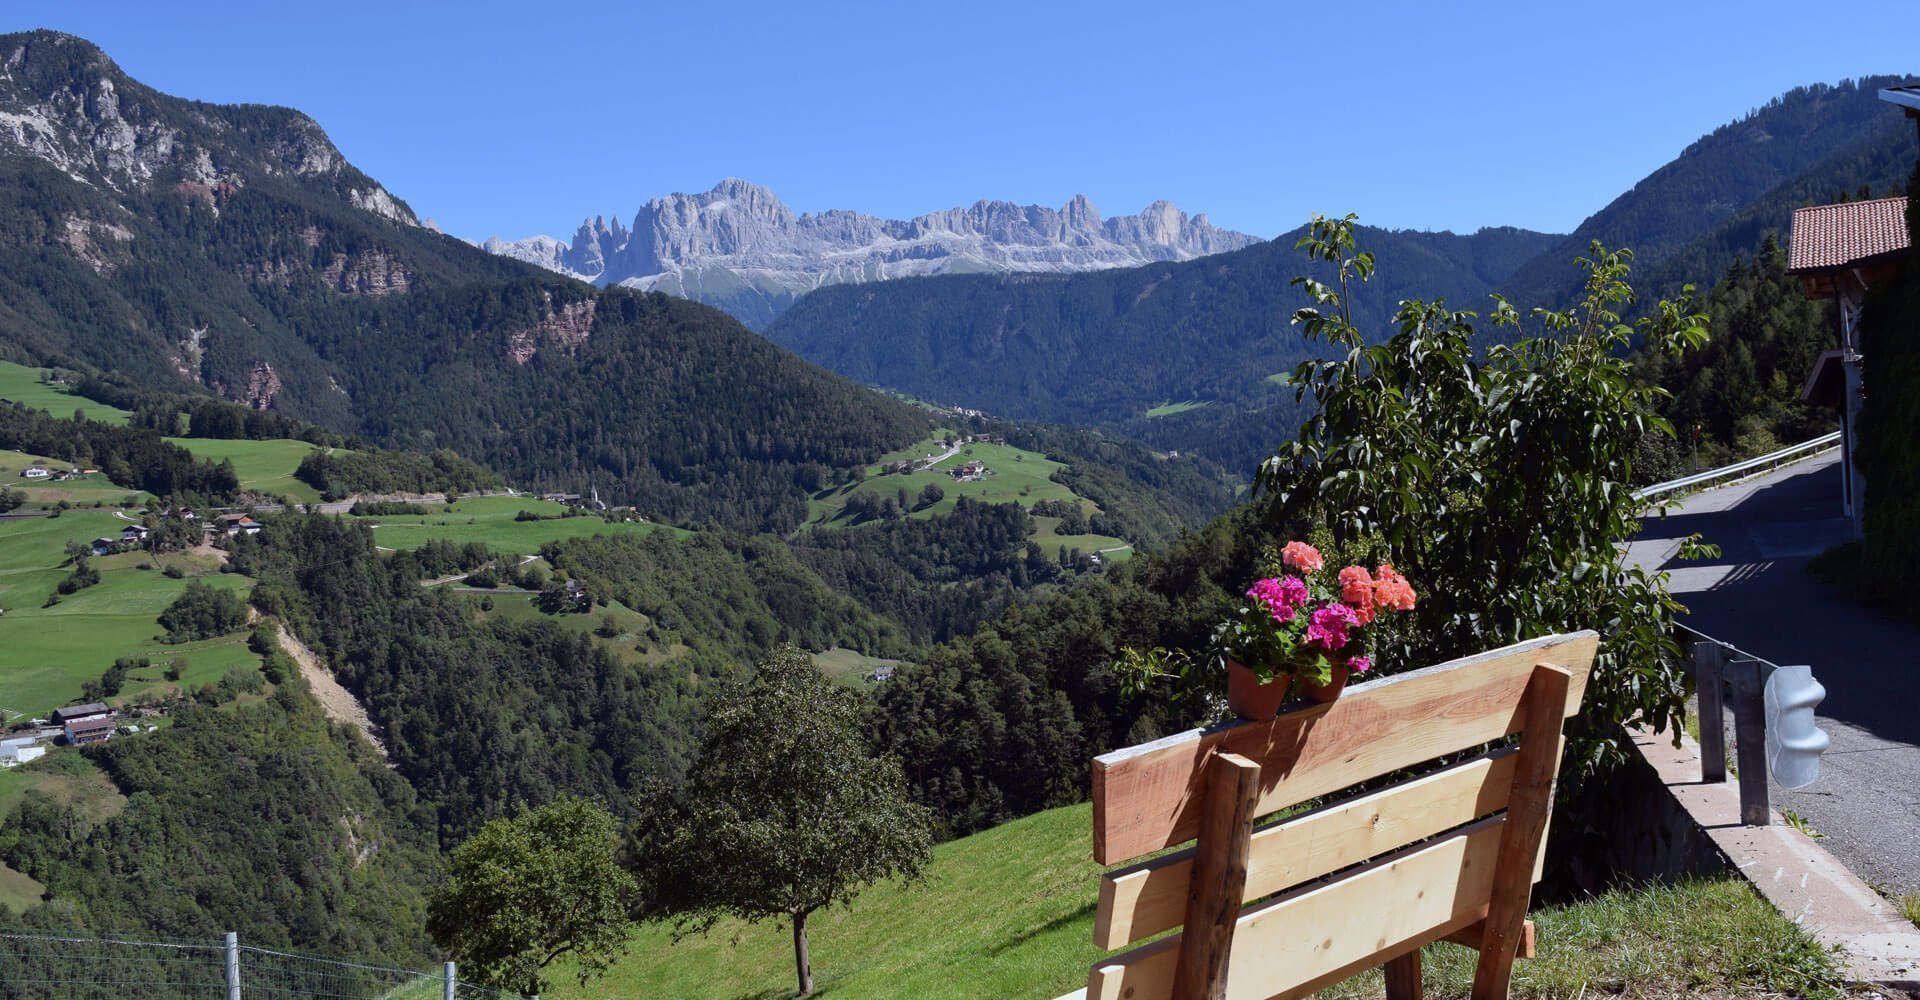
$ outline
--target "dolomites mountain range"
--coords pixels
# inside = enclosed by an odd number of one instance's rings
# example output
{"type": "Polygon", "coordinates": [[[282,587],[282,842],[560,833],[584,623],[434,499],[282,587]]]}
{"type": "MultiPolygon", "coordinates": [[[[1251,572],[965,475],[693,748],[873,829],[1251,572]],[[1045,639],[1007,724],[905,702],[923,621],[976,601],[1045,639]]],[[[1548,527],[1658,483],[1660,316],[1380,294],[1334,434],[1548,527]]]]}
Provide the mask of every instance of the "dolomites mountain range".
{"type": "Polygon", "coordinates": [[[620,284],[699,300],[726,310],[753,327],[762,328],[801,295],[821,286],[950,273],[1081,272],[1182,260],[1239,249],[1260,241],[1257,237],[1213,226],[1205,214],[1190,216],[1166,201],[1156,201],[1139,214],[1103,219],[1087,197],[1077,196],[1060,209],[987,201],[904,220],[888,220],[847,210],[797,214],[768,189],[731,177],[707,192],[652,199],[640,208],[630,228],[600,216],[582,223],[570,243],[545,235],[514,241],[487,239],[484,249],[602,285],[620,284]]]}

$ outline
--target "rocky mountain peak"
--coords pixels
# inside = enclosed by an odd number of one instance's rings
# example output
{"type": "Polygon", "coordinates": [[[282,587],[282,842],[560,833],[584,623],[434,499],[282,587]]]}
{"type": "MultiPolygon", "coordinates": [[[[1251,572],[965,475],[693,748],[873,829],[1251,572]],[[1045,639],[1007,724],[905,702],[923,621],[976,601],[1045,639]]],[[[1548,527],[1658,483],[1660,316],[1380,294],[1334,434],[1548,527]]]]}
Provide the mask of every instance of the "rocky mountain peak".
{"type": "Polygon", "coordinates": [[[580,224],[570,245],[546,236],[517,241],[487,240],[485,248],[601,284],[623,284],[689,296],[724,308],[752,326],[763,326],[796,297],[820,285],[952,272],[1075,272],[1174,260],[1237,249],[1258,241],[1255,237],[1214,227],[1204,216],[1190,217],[1167,201],[1154,202],[1140,215],[1104,219],[1089,197],[1077,194],[1059,209],[994,199],[896,221],[841,209],[798,215],[767,188],[731,176],[701,194],[678,193],[650,200],[637,211],[630,232],[596,217],[580,224]]]}
{"type": "Polygon", "coordinates": [[[182,100],[159,93],[129,77],[97,47],[75,36],[45,30],[0,35],[0,150],[11,149],[43,161],[81,183],[117,191],[146,190],[158,185],[241,186],[261,176],[287,177],[345,199],[360,208],[409,225],[419,224],[410,209],[348,163],[315,120],[292,109],[264,106],[217,106],[182,100]]]}

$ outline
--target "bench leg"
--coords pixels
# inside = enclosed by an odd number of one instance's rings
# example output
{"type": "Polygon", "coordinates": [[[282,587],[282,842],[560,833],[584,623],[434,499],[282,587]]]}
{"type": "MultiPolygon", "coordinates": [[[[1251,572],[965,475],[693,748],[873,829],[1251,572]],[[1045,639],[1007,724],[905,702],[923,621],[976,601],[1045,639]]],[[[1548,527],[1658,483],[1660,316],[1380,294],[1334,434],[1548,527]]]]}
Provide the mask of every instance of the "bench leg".
{"type": "Polygon", "coordinates": [[[1386,1000],[1423,1000],[1421,950],[1417,948],[1389,961],[1384,967],[1386,1000]]]}

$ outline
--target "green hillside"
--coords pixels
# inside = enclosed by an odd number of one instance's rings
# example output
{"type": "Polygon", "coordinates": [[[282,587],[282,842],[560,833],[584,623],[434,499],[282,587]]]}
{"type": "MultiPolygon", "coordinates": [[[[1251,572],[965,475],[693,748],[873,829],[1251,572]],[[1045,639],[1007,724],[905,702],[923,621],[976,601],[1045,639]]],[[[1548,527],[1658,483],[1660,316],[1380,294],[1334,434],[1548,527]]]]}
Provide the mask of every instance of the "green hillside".
{"type": "Polygon", "coordinates": [[[0,35],[0,105],[60,122],[44,155],[9,146],[0,166],[0,357],[26,364],[64,363],[177,392],[209,392],[393,447],[455,450],[535,489],[598,490],[612,502],[637,504],[657,519],[787,532],[805,518],[807,493],[832,471],[850,469],[921,436],[930,422],[919,412],[789,356],[716,309],[624,289],[602,290],[497,256],[419,225],[411,211],[346,161],[313,120],[287,108],[193,103],[144,87],[84,40],[51,32],[0,35]],[[169,141],[138,149],[138,176],[94,155],[93,136],[122,130],[169,141]]]}
{"type": "MultiPolygon", "coordinates": [[[[1245,249],[1191,261],[1073,275],[951,275],[822,288],[805,296],[767,329],[769,339],[859,381],[1008,418],[1115,428],[1173,450],[1204,453],[1243,476],[1278,426],[1291,426],[1291,397],[1265,378],[1319,352],[1289,323],[1294,309],[1309,303],[1288,281],[1304,269],[1293,233],[1245,249]],[[1169,408],[1170,400],[1216,405],[1169,408]],[[1253,422],[1238,419],[1250,410],[1263,411],[1253,422]]],[[[1469,235],[1365,230],[1364,243],[1395,266],[1354,294],[1360,325],[1377,329],[1402,297],[1442,295],[1465,308],[1479,308],[1495,282],[1561,237],[1498,227],[1469,235]]]]}
{"type": "MultiPolygon", "coordinates": [[[[1091,808],[1082,804],[1043,812],[936,848],[923,884],[885,884],[869,889],[845,909],[816,913],[808,922],[817,995],[844,1000],[915,998],[1054,998],[1083,987],[1089,965],[1103,955],[1091,942],[1100,868],[1090,860],[1091,808]]],[[[1735,997],[1784,989],[1802,997],[1816,995],[1835,977],[1831,958],[1734,874],[1671,886],[1617,890],[1592,898],[1535,907],[1540,956],[1515,967],[1513,996],[1524,999],[1607,995],[1735,997]]],[[[681,1000],[769,1000],[793,997],[791,937],[785,924],[726,920],[706,935],[673,943],[668,926],[644,926],[630,940],[630,952],[606,977],[581,986],[563,973],[551,996],[559,1000],[671,997],[681,1000]]],[[[1429,997],[1463,999],[1471,986],[1473,951],[1438,943],[1425,949],[1429,997]]],[[[1384,991],[1376,971],[1322,994],[1333,998],[1379,998],[1384,991]]]]}

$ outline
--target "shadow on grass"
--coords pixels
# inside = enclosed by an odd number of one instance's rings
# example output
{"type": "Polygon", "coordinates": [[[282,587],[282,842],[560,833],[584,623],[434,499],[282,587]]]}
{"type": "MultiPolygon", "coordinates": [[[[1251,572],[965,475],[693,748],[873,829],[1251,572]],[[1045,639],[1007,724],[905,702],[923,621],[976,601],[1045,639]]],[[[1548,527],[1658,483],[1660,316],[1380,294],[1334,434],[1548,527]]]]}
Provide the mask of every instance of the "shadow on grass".
{"type": "Polygon", "coordinates": [[[1097,901],[1088,901],[1076,910],[1056,917],[1036,927],[1000,943],[991,950],[990,954],[997,956],[1013,950],[1038,937],[1064,928],[1093,914],[1097,905],[1097,901]]]}

